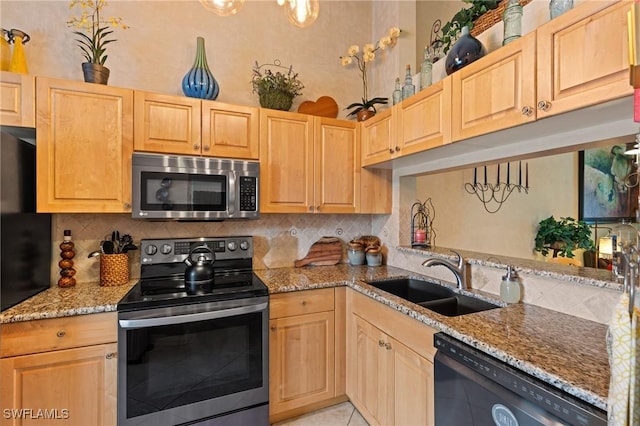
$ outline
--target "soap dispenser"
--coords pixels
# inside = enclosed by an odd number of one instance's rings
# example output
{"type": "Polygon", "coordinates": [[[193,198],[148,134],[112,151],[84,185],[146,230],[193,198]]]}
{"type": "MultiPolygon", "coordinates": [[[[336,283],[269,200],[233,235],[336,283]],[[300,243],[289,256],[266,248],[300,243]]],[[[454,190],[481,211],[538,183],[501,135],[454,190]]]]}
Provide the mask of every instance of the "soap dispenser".
{"type": "Polygon", "coordinates": [[[500,287],[500,294],[501,298],[504,302],[511,303],[516,303],[520,302],[521,296],[521,286],[520,282],[519,277],[513,266],[508,266],[506,275],[502,276],[502,281],[500,287]]]}

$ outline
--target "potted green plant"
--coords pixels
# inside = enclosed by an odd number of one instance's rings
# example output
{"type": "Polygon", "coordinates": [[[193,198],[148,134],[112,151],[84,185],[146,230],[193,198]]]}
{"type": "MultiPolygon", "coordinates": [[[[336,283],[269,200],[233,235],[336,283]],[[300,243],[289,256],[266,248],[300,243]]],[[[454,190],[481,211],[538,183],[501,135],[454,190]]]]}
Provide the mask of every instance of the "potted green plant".
{"type": "Polygon", "coordinates": [[[106,0],[97,0],[93,1],[81,0],[71,0],[69,8],[80,7],[81,12],[81,16],[73,16],[67,22],[67,26],[77,29],[73,32],[80,37],[76,40],[86,61],[82,65],[83,72],[85,81],[102,84],[107,84],[109,73],[109,69],[104,65],[108,57],[106,53],[106,46],[116,40],[107,38],[114,32],[111,28],[119,27],[125,29],[130,28],[122,22],[122,18],[116,17],[105,18],[101,17],[101,12],[107,4],[106,0]]]}
{"type": "Polygon", "coordinates": [[[535,238],[535,246],[534,250],[545,256],[552,250],[554,256],[573,258],[574,254],[573,251],[577,249],[583,249],[588,251],[595,250],[595,246],[591,238],[591,230],[585,222],[569,217],[562,217],[558,220],[551,216],[539,222],[538,233],[535,238]]]}
{"type": "Polygon", "coordinates": [[[282,66],[279,60],[275,60],[273,64],[265,64],[259,65],[256,60],[253,70],[252,84],[253,92],[258,94],[260,105],[264,108],[268,108],[287,111],[291,108],[294,98],[302,94],[302,90],[305,85],[298,79],[298,73],[294,72],[292,66],[286,67],[282,66]],[[273,72],[272,67],[287,70],[286,72],[277,71],[273,72]]]}
{"type": "Polygon", "coordinates": [[[442,36],[441,38],[443,53],[447,53],[451,46],[457,39],[462,28],[466,26],[470,31],[473,27],[475,20],[488,11],[497,8],[500,0],[461,0],[465,3],[470,4],[470,6],[463,8],[456,13],[449,22],[445,23],[441,28],[442,36]]]}

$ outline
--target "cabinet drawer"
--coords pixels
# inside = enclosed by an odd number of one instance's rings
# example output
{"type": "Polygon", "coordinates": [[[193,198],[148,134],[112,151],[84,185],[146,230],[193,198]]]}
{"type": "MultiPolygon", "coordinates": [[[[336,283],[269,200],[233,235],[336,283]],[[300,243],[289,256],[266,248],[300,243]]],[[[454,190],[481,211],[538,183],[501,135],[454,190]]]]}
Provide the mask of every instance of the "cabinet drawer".
{"type": "Polygon", "coordinates": [[[334,311],[334,288],[324,288],[326,289],[309,290],[294,292],[277,294],[270,296],[270,319],[327,311],[334,311]]]}
{"type": "Polygon", "coordinates": [[[47,319],[4,324],[0,327],[0,339],[2,343],[0,350],[0,357],[6,357],[93,345],[117,341],[117,312],[47,319]]]}

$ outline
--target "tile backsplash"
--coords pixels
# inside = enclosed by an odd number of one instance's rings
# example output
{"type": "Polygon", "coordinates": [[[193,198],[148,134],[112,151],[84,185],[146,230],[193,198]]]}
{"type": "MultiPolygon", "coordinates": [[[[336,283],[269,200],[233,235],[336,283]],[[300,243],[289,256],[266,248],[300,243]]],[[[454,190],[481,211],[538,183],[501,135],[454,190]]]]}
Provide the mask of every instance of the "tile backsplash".
{"type": "MultiPolygon", "coordinates": [[[[78,282],[99,282],[99,257],[89,259],[87,254],[99,249],[99,243],[114,230],[118,230],[121,234],[130,234],[138,246],[141,239],[158,238],[214,237],[250,235],[254,238],[254,269],[285,267],[292,267],[294,260],[303,258],[312,244],[323,236],[336,236],[347,242],[356,236],[371,234],[371,215],[262,214],[259,220],[231,220],[219,222],[184,222],[133,220],[129,214],[57,214],[53,216],[52,237],[53,242],[52,257],[52,286],[56,283],[59,276],[58,262],[60,250],[58,246],[62,239],[64,230],[70,228],[75,246],[74,266],[78,282]]],[[[139,278],[140,262],[140,251],[130,251],[131,278],[139,278]]]]}

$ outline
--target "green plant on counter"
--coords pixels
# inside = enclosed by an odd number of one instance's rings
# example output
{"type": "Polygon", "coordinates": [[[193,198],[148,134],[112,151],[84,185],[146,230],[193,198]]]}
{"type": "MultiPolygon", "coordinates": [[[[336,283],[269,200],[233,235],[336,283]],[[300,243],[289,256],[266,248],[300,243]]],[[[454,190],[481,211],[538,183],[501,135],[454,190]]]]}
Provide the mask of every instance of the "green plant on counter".
{"type": "Polygon", "coordinates": [[[471,5],[470,7],[466,7],[457,12],[451,19],[451,20],[443,25],[441,29],[442,35],[440,39],[442,41],[443,53],[447,53],[451,46],[457,39],[459,34],[463,27],[467,26],[470,31],[473,27],[475,20],[488,11],[496,8],[500,0],[462,0],[463,2],[471,5]]]}
{"type": "Polygon", "coordinates": [[[577,249],[595,250],[595,246],[591,238],[591,230],[585,222],[574,219],[570,217],[562,217],[558,220],[551,216],[539,222],[539,228],[535,240],[535,250],[545,256],[553,249],[554,256],[573,258],[574,254],[573,251],[577,249]]]}

